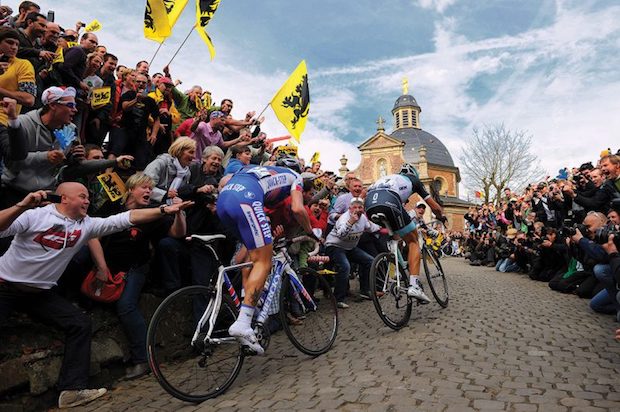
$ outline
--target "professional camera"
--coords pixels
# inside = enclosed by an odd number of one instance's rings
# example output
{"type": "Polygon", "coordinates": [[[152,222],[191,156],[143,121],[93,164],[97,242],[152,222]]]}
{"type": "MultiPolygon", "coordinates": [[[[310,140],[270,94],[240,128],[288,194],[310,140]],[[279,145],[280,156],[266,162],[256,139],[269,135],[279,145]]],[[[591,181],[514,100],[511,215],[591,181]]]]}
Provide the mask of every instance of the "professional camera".
{"type": "Polygon", "coordinates": [[[594,241],[599,244],[604,244],[608,242],[610,235],[614,234],[614,243],[616,246],[616,248],[620,248],[620,231],[616,229],[610,225],[599,228],[595,231],[594,241]]]}
{"type": "Polygon", "coordinates": [[[572,226],[564,225],[560,228],[559,233],[561,236],[565,238],[570,237],[575,235],[577,230],[579,230],[584,237],[587,234],[588,230],[586,226],[582,224],[573,224],[572,226]]]}

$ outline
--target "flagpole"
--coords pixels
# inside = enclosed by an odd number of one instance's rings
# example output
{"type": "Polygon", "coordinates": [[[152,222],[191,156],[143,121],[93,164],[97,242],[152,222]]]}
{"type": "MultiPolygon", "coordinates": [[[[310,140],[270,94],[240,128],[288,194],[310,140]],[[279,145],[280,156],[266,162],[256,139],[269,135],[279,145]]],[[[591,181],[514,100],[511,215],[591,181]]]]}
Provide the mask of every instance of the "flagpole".
{"type": "Polygon", "coordinates": [[[184,40],[174,54],[166,66],[169,66],[172,62],[181,49],[184,45],[194,30],[194,29],[196,26],[196,24],[194,24],[191,28],[189,32],[184,40]]]}
{"type": "MultiPolygon", "coordinates": [[[[270,105],[272,103],[267,103],[267,104],[264,109],[260,112],[258,116],[256,116],[256,119],[260,119],[261,115],[265,112],[270,105]]],[[[255,129],[253,129],[252,131],[253,133],[255,129]]],[[[258,127],[256,126],[258,125],[254,126],[254,127],[258,127]]]]}
{"type": "Polygon", "coordinates": [[[163,45],[164,41],[165,43],[165,38],[159,45],[151,59],[149,63],[149,67],[151,66],[155,58],[163,45]]]}

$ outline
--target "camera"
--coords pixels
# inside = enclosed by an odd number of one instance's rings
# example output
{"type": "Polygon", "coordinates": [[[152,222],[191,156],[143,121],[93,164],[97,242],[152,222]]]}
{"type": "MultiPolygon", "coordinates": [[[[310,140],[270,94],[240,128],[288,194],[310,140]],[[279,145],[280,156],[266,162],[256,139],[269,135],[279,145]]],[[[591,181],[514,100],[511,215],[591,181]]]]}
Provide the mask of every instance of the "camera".
{"type": "Polygon", "coordinates": [[[620,232],[611,226],[605,226],[596,230],[594,238],[594,241],[599,244],[604,244],[608,242],[610,235],[614,235],[614,243],[616,246],[616,248],[620,248],[620,232]]]}
{"type": "Polygon", "coordinates": [[[588,229],[585,225],[581,224],[573,224],[572,226],[568,226],[564,225],[560,228],[559,233],[563,238],[571,237],[575,235],[578,229],[581,233],[584,237],[587,233],[588,229]]]}

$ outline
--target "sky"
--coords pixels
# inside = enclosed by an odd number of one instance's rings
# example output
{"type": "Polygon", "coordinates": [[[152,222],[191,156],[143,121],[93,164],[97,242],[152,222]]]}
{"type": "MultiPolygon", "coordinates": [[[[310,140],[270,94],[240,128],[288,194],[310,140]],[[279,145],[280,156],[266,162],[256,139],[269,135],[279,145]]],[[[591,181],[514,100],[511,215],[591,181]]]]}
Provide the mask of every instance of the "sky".
{"type": "MultiPolygon", "coordinates": [[[[465,139],[477,128],[502,123],[510,130],[524,130],[533,137],[533,151],[548,174],[555,176],[560,168],[595,160],[604,148],[620,149],[620,63],[620,5],[617,1],[559,0],[498,0],[490,2],[455,0],[324,0],[302,1],[280,0],[223,0],[207,30],[218,52],[213,62],[197,33],[193,33],[171,65],[172,77],[183,81],[182,88],[197,84],[210,91],[215,101],[230,97],[234,102],[233,116],[241,118],[251,109],[260,113],[302,58],[307,61],[311,99],[309,119],[299,149],[306,159],[319,150],[324,167],[334,170],[340,166],[338,159],[345,153],[353,170],[359,162],[358,146],[376,132],[378,115],[387,119],[387,133],[393,131],[391,108],[402,92],[402,78],[408,78],[410,92],[422,108],[421,127],[439,138],[446,145],[458,167],[465,139]]],[[[96,17],[104,27],[97,34],[100,42],[120,58],[120,64],[131,65],[142,59],[150,60],[159,45],[142,37],[144,1],[40,0],[43,14],[53,8],[58,24],[71,27],[78,19],[87,23],[96,17]]],[[[191,0],[154,61],[151,73],[161,70],[189,32],[195,20],[195,3],[191,0]]],[[[263,129],[272,137],[288,134],[268,108],[263,129]]]]}

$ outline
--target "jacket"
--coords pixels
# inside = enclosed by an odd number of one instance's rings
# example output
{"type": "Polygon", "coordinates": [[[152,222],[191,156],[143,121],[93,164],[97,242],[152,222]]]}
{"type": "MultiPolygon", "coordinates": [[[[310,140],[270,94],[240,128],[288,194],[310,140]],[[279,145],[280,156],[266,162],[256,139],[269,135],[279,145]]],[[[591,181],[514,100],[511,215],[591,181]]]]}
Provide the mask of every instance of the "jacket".
{"type": "MultiPolygon", "coordinates": [[[[155,184],[151,196],[151,202],[160,203],[167,197],[168,189],[176,176],[176,168],[173,162],[175,158],[169,154],[165,153],[160,155],[154,160],[148,164],[144,171],[145,174],[152,178],[155,184]]],[[[183,180],[182,185],[188,184],[192,173],[188,173],[183,180]]]]}
{"type": "Polygon", "coordinates": [[[10,187],[26,193],[37,190],[44,189],[54,189],[56,185],[56,178],[57,166],[50,163],[47,156],[47,152],[54,149],[55,137],[53,134],[43,123],[40,116],[41,110],[35,110],[19,116],[19,126],[15,131],[19,136],[20,139],[27,141],[28,153],[24,160],[14,161],[7,159],[5,168],[2,175],[2,182],[10,187]]]}

